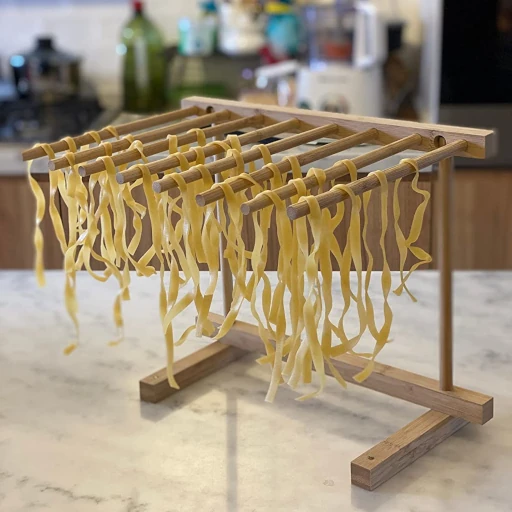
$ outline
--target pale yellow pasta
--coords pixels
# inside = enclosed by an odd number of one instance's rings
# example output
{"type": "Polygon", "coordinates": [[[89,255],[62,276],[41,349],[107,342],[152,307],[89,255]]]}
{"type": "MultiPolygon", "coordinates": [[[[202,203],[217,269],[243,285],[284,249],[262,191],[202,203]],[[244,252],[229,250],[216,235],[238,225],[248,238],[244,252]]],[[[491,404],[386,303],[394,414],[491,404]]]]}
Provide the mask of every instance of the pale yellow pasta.
{"type": "MultiPolygon", "coordinates": [[[[49,216],[64,257],[65,305],[76,331],[76,339],[64,349],[67,355],[79,345],[78,302],[76,292],[76,272],[84,268],[97,281],[103,282],[113,277],[119,286],[113,305],[113,316],[117,334],[111,345],[118,344],[124,337],[122,302],[130,298],[130,269],[145,278],[159,272],[159,312],[167,350],[167,372],[170,386],[179,387],[174,375],[174,347],[184,342],[192,332],[220,339],[232,328],[244,303],[248,304],[267,352],[257,362],[270,366],[270,383],[265,400],[273,401],[280,385],[286,383],[293,388],[314,382],[315,387],[298,396],[300,401],[319,395],[326,383],[326,368],[345,387],[345,382],[332,363],[332,358],[349,352],[368,359],[368,365],[353,378],[361,382],[371,374],[376,357],[389,340],[393,315],[388,299],[392,285],[386,250],[389,187],[385,171],[374,171],[380,186],[378,192],[355,195],[352,185],[328,183],[325,171],[313,167],[306,175],[315,177],[320,189],[325,186],[348,197],[350,213],[346,242],[342,246],[334,234],[345,217],[345,201],[338,203],[335,213],[321,208],[315,195],[306,189],[298,157],[288,157],[296,193],[291,202],[306,201],[311,214],[291,222],[286,213],[286,204],[274,191],[286,182],[266,145],[258,145],[264,165],[273,175],[267,184],[258,183],[251,175],[258,167],[253,161],[246,172],[239,137],[230,134],[225,141],[207,142],[203,129],[193,129],[198,145],[178,147],[177,135],[168,136],[168,151],[178,159],[179,167],[165,171],[176,182],[178,195],[154,193],[153,182],[159,177],[150,172],[143,144],[128,134],[122,139],[130,143],[129,151],[138,150],[142,177],[133,183],[119,185],[115,175],[127,165],[115,168],[111,142],[101,140],[97,132],[88,133],[104,151],[103,161],[105,170],[90,177],[87,185],[83,182],[75,162],[76,146],[72,138],[66,136],[68,169],[50,172],[49,216]],[[232,304],[216,335],[209,316],[218,282],[221,258],[225,258],[234,280],[232,304]],[[370,289],[375,261],[367,237],[374,220],[380,225],[379,248],[384,263],[379,283],[383,301],[383,323],[378,326],[370,289]],[[258,194],[268,197],[274,206],[251,213],[255,239],[251,248],[246,245],[241,204],[258,194]],[[218,184],[205,164],[205,147],[215,146],[235,161],[234,168],[222,172],[218,184]],[[279,245],[277,281],[274,286],[265,271],[268,260],[268,238],[274,215],[279,245]],[[224,199],[220,208],[214,203],[202,208],[196,203],[196,195],[215,188],[222,188],[224,199]],[[333,260],[339,266],[341,314],[333,321],[333,260]],[[151,227],[151,246],[140,256],[139,249],[143,234],[143,219],[147,214],[151,227]],[[374,347],[370,352],[358,352],[358,345],[366,331],[373,337],[374,347]],[[67,231],[56,204],[58,191],[68,209],[67,231]],[[188,184],[182,175],[192,165],[201,173],[201,179],[188,184]],[[180,334],[175,333],[175,319],[186,314],[192,320],[180,334]],[[241,178],[250,186],[245,193],[236,193],[230,185],[241,178]],[[349,333],[348,319],[353,307],[359,320],[354,333],[349,333]],[[372,198],[380,198],[380,209],[376,219],[369,217],[372,198]],[[209,272],[208,284],[202,290],[199,269],[203,263],[209,272]],[[138,188],[144,192],[146,206],[135,199],[138,188]],[[221,236],[227,241],[224,253],[219,252],[221,236]],[[93,261],[105,266],[102,272],[93,270],[93,261]],[[188,150],[196,153],[192,162],[184,154],[188,150]],[[128,235],[128,215],[131,215],[132,234],[128,235]],[[351,287],[350,280],[353,273],[357,286],[351,287]],[[362,264],[365,257],[367,261],[366,274],[362,264]]],[[[395,236],[399,254],[400,282],[394,293],[400,295],[404,290],[415,300],[406,285],[411,273],[432,258],[417,245],[430,194],[418,187],[419,171],[415,160],[404,159],[415,170],[411,190],[423,196],[406,237],[400,226],[400,209],[396,181],[392,199],[395,236]],[[406,273],[405,264],[410,253],[418,260],[406,273]]],[[[45,213],[45,197],[28,168],[29,183],[36,199],[34,244],[36,249],[35,266],[38,284],[44,284],[43,239],[40,225],[45,213]]],[[[357,180],[357,169],[351,160],[341,160],[350,175],[350,182],[357,180]]],[[[42,144],[42,148],[50,158],[55,158],[51,146],[42,144]]],[[[115,128],[109,127],[110,134],[119,138],[115,128]]]]}
{"type": "MultiPolygon", "coordinates": [[[[315,197],[308,194],[300,177],[301,173],[297,160],[290,157],[295,178],[290,181],[297,189],[296,201],[308,201],[310,212],[309,217],[290,222],[287,218],[283,201],[271,190],[262,192],[274,202],[280,247],[277,284],[264,301],[271,304],[264,338],[275,340],[275,350],[271,349],[258,361],[272,365],[272,376],[267,399],[272,402],[280,382],[287,382],[293,387],[311,382],[312,366],[316,370],[318,385],[317,390],[298,397],[302,401],[318,394],[325,384],[325,364],[341,385],[346,384],[332,364],[331,358],[346,353],[355,353],[369,359],[368,366],[354,378],[361,382],[372,372],[374,359],[388,341],[393,317],[388,298],[391,287],[391,274],[386,254],[385,239],[388,227],[387,213],[388,185],[385,173],[378,171],[374,173],[380,181],[380,212],[381,234],[379,240],[384,265],[380,281],[384,304],[384,319],[381,328],[376,325],[374,309],[369,290],[374,260],[367,239],[369,226],[372,221],[369,216],[370,191],[360,199],[347,184],[331,186],[331,190],[338,190],[348,195],[352,207],[346,245],[341,248],[333,232],[344,218],[345,202],[339,203],[333,217],[328,209],[321,210],[315,197]],[[331,256],[337,261],[340,269],[341,295],[343,299],[342,313],[337,325],[331,321],[332,303],[332,267],[331,256]],[[345,326],[347,313],[354,303],[360,327],[354,335],[348,335],[345,326]],[[368,330],[375,341],[375,349],[369,353],[356,353],[356,346],[368,330]],[[278,306],[283,304],[285,289],[289,294],[289,308],[291,323],[291,336],[285,336],[287,322],[284,309],[278,306]],[[357,288],[354,293],[350,286],[351,265],[353,264],[357,280],[357,288]],[[369,261],[363,278],[363,246],[369,261]],[[313,243],[310,247],[307,233],[308,223],[313,236],[313,243]],[[361,213],[364,213],[364,223],[361,231],[361,213]],[[333,339],[338,339],[340,344],[333,344],[333,339]],[[319,332],[321,320],[324,326],[319,332]]],[[[419,236],[423,215],[428,199],[426,195],[415,216],[408,238],[403,237],[403,246],[421,260],[409,272],[430,260],[424,251],[411,249],[419,236]]],[[[321,187],[325,182],[325,171],[312,168],[307,175],[314,176],[321,187]]],[[[357,178],[357,170],[350,160],[340,161],[349,169],[352,182],[357,178]]],[[[257,216],[253,214],[256,234],[262,231],[257,216]]],[[[403,284],[410,273],[402,278],[403,284]]],[[[253,313],[260,324],[260,319],[253,313]]]]}
{"type": "MultiPolygon", "coordinates": [[[[27,167],[27,174],[30,187],[36,201],[36,211],[34,233],[34,249],[35,253],[34,266],[36,275],[36,279],[39,286],[45,286],[44,263],[44,237],[40,225],[44,217],[46,202],[44,194],[36,179],[32,176],[31,171],[33,161],[29,161],[27,167]]],[[[48,144],[40,145],[46,153],[49,158],[54,158],[55,156],[54,152],[48,144]]]]}

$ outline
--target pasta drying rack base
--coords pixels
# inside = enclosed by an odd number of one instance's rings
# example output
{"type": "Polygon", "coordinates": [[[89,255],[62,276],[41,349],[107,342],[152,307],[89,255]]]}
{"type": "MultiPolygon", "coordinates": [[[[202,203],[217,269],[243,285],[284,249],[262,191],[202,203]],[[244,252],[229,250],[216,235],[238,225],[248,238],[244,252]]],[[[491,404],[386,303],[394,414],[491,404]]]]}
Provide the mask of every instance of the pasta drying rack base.
{"type": "MultiPolygon", "coordinates": [[[[352,378],[366,366],[368,360],[347,354],[332,359],[333,365],[347,382],[371,389],[428,408],[427,412],[351,462],[351,479],[353,484],[372,491],[436,446],[458,430],[469,423],[484,424],[493,417],[493,397],[456,387],[451,391],[439,390],[439,381],[377,362],[373,373],[362,383],[355,382],[352,378]]],[[[256,326],[245,322],[237,321],[224,338],[209,345],[176,362],[174,368],[176,381],[182,389],[219,370],[250,352],[263,352],[264,348],[256,326]]],[[[143,402],[157,403],[180,391],[170,387],[167,378],[167,369],[163,368],[140,381],[140,397],[143,402]]],[[[210,314],[209,318],[217,328],[224,318],[220,315],[210,314]]]]}

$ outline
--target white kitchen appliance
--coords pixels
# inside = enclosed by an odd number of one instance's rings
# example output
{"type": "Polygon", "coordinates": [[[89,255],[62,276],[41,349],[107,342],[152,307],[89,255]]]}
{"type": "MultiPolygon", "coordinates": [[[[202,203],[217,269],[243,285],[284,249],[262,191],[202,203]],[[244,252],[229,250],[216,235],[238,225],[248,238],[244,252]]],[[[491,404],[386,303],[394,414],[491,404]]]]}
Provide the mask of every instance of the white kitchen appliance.
{"type": "Polygon", "coordinates": [[[303,6],[302,17],[305,35],[302,57],[297,70],[296,99],[297,106],[311,109],[369,116],[382,116],[384,99],[383,71],[382,67],[387,53],[387,38],[384,23],[374,5],[366,1],[339,0],[333,4],[315,4],[303,6]]]}
{"type": "Polygon", "coordinates": [[[258,53],[265,44],[265,26],[266,20],[263,12],[257,3],[245,2],[241,0],[235,0],[231,1],[223,1],[219,6],[219,20],[220,24],[219,28],[218,41],[219,49],[227,55],[253,55],[258,53]]]}

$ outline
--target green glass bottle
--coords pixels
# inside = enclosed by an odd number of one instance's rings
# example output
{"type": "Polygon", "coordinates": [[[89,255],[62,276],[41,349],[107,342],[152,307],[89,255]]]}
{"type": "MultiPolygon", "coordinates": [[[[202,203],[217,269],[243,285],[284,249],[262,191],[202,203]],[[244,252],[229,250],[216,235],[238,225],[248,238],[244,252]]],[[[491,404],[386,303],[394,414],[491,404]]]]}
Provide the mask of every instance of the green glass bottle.
{"type": "Polygon", "coordinates": [[[139,1],[133,1],[134,16],[122,31],[122,43],[119,51],[124,57],[123,75],[124,97],[123,107],[126,112],[149,113],[161,111],[165,108],[167,68],[165,59],[163,38],[156,26],[144,15],[143,3],[139,1]]]}

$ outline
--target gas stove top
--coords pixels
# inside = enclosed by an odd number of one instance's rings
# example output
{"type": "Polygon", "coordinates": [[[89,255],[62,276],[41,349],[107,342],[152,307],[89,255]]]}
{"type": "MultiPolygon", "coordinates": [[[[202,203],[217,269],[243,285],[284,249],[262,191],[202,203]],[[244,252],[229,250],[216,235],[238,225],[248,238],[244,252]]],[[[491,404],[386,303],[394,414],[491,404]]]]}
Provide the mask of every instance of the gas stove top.
{"type": "MultiPolygon", "coordinates": [[[[95,94],[84,95],[49,105],[34,100],[24,99],[19,99],[14,90],[8,88],[8,82],[0,81],[0,176],[17,176],[26,172],[26,165],[21,159],[21,152],[39,142],[52,142],[68,135],[75,136],[90,130],[98,130],[107,125],[113,124],[114,120],[119,114],[120,108],[103,108],[95,94]]],[[[47,173],[47,163],[42,159],[36,161],[32,169],[36,173],[47,173]]],[[[108,104],[117,105],[116,98],[111,98],[108,104]]]]}
{"type": "Polygon", "coordinates": [[[12,98],[0,102],[0,142],[22,143],[47,142],[57,140],[67,135],[77,135],[86,131],[103,110],[96,96],[82,96],[75,98],[70,98],[57,103],[47,104],[35,100],[12,98]]]}

